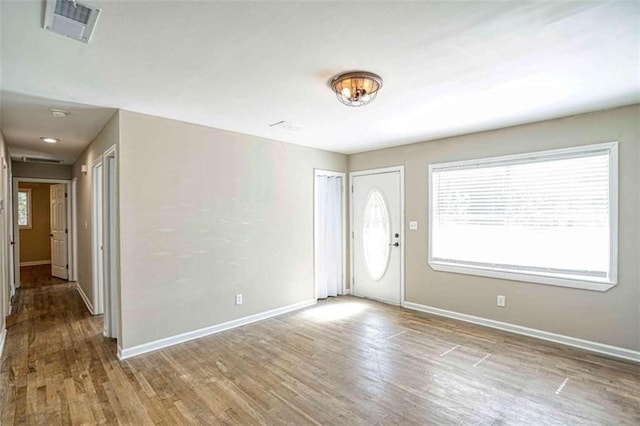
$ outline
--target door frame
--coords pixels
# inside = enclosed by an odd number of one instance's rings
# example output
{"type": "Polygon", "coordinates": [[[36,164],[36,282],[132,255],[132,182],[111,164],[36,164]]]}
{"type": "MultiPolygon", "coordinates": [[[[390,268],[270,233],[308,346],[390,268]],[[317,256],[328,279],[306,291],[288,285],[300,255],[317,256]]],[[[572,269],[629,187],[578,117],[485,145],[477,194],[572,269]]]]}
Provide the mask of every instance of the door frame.
{"type": "Polygon", "coordinates": [[[118,247],[117,243],[118,235],[118,167],[117,148],[115,145],[110,147],[102,154],[96,157],[91,164],[91,179],[90,183],[91,191],[90,213],[91,219],[91,278],[93,294],[93,315],[103,315],[103,336],[110,338],[118,338],[119,332],[119,286],[118,247]],[[100,173],[95,172],[99,166],[100,173]],[[97,245],[100,240],[102,248],[97,245]]]}
{"type": "MultiPolygon", "coordinates": [[[[78,242],[78,231],[77,208],[77,178],[74,177],[71,181],[71,205],[74,219],[70,226],[71,231],[70,242],[74,248],[77,248],[78,242]]],[[[69,280],[74,282],[78,280],[78,260],[76,254],[70,260],[69,280]]]]}
{"type": "Polygon", "coordinates": [[[104,313],[104,221],[103,213],[104,213],[104,177],[103,158],[101,154],[92,162],[90,167],[91,175],[90,185],[91,201],[90,207],[91,233],[91,271],[92,293],[93,315],[100,315],[104,313]],[[102,243],[103,249],[100,251],[98,247],[98,234],[98,230],[102,238],[102,243]],[[98,265],[100,265],[103,273],[99,274],[98,265]],[[100,173],[96,173],[96,167],[100,167],[100,173]],[[97,214],[100,213],[100,221],[98,221],[97,214]],[[99,189],[99,194],[96,194],[96,188],[99,189]],[[97,203],[100,203],[98,209],[97,203]]]}
{"type": "Polygon", "coordinates": [[[390,167],[362,170],[349,173],[349,183],[350,187],[349,196],[349,221],[351,237],[350,242],[350,293],[355,294],[354,289],[355,285],[354,280],[354,227],[353,196],[354,190],[353,177],[381,174],[392,172],[399,172],[400,174],[400,262],[400,302],[399,306],[404,306],[405,302],[405,247],[406,243],[405,234],[405,190],[404,165],[390,167]]]}
{"type": "Polygon", "coordinates": [[[0,249],[2,264],[2,270],[0,280],[2,284],[2,295],[3,311],[5,316],[11,315],[11,308],[12,310],[11,300],[15,292],[13,281],[13,269],[11,265],[13,264],[13,245],[11,244],[13,231],[12,206],[11,202],[12,192],[12,185],[6,157],[2,156],[2,170],[0,187],[2,187],[0,211],[2,218],[2,224],[4,228],[2,231],[3,236],[2,245],[0,249]]]}
{"type": "Polygon", "coordinates": [[[118,162],[116,145],[113,145],[102,154],[102,240],[103,248],[102,252],[103,292],[103,309],[104,313],[103,326],[103,333],[106,337],[117,338],[119,331],[119,292],[118,283],[119,279],[118,260],[118,248],[117,244],[118,234],[118,176],[117,172],[118,162]]]}
{"type": "Polygon", "coordinates": [[[313,184],[314,188],[313,195],[313,230],[314,252],[314,299],[317,300],[317,283],[316,279],[317,271],[316,265],[317,243],[316,235],[317,215],[316,209],[317,205],[317,176],[331,176],[340,177],[342,181],[341,199],[342,205],[342,210],[341,214],[342,218],[342,234],[341,238],[342,244],[342,263],[343,267],[342,282],[340,294],[344,295],[349,293],[346,287],[346,279],[347,275],[345,270],[347,265],[347,216],[346,193],[345,189],[347,184],[346,179],[346,172],[341,172],[318,169],[314,169],[314,179],[313,184]]]}
{"type": "Polygon", "coordinates": [[[29,178],[21,177],[13,177],[12,188],[13,236],[15,244],[13,246],[14,250],[12,270],[13,270],[14,286],[16,289],[20,287],[20,238],[18,222],[18,203],[14,201],[18,200],[18,187],[20,182],[60,184],[66,184],[65,188],[67,195],[67,212],[66,223],[68,231],[67,238],[67,257],[69,265],[68,276],[68,281],[71,281],[70,277],[77,277],[75,268],[77,255],[77,247],[75,234],[76,230],[74,224],[77,217],[77,210],[75,200],[75,195],[72,189],[72,179],[66,179],[29,178]]]}

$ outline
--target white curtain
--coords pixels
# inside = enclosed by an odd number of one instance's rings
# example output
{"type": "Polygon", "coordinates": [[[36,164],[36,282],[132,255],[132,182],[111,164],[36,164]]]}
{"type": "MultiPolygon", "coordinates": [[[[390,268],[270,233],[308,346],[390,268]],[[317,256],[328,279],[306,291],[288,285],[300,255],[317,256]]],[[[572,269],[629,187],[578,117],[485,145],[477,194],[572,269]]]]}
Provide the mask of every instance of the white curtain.
{"type": "Polygon", "coordinates": [[[317,298],[321,299],[330,296],[335,296],[341,293],[343,272],[342,221],[342,178],[335,176],[316,176],[316,274],[317,298]]]}

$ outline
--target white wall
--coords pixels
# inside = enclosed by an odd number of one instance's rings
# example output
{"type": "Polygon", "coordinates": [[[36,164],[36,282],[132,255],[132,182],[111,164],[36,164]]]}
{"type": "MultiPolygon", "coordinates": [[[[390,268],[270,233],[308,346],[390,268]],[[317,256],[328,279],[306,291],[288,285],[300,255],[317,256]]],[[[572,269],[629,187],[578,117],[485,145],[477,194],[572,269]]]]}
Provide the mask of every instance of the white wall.
{"type": "Polygon", "coordinates": [[[120,344],[125,349],[163,338],[297,303],[314,299],[313,248],[313,190],[314,168],[346,171],[346,156],[187,123],[121,111],[120,177],[122,340],[120,344]],[[237,293],[244,294],[244,304],[237,307],[234,303],[237,293]]]}

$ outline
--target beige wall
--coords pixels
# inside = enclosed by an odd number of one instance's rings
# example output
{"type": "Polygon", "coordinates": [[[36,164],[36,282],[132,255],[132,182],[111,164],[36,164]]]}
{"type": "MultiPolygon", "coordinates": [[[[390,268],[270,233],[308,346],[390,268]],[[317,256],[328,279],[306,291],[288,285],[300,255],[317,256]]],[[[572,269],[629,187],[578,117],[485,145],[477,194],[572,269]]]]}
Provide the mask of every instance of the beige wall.
{"type": "Polygon", "coordinates": [[[640,105],[627,107],[509,128],[353,155],[348,158],[350,171],[398,165],[405,165],[406,214],[406,301],[538,329],[634,350],[640,350],[640,275],[639,271],[640,235],[640,172],[640,105]],[[528,152],[611,141],[620,141],[619,171],[619,285],[606,292],[599,292],[433,271],[427,263],[427,182],[428,164],[528,152]],[[506,295],[507,308],[496,308],[496,294],[506,295]],[[408,220],[419,220],[419,231],[408,231],[408,220]]]}
{"type": "Polygon", "coordinates": [[[314,298],[313,257],[313,168],[346,171],[346,157],[342,155],[186,123],[122,111],[119,153],[120,180],[122,340],[118,343],[125,349],[152,341],[314,298]],[[234,303],[237,293],[244,294],[244,304],[237,307],[234,303]]]}
{"type": "Polygon", "coordinates": [[[91,218],[92,182],[92,165],[106,150],[119,143],[120,112],[116,112],[92,142],[78,158],[72,167],[72,177],[78,180],[76,186],[77,202],[77,225],[78,279],[78,283],[89,300],[93,300],[92,277],[91,247],[92,227],[91,218]],[[84,176],[81,171],[81,166],[86,164],[89,172],[84,176]]]}
{"type": "Polygon", "coordinates": [[[31,210],[32,214],[31,223],[31,229],[19,229],[20,243],[20,262],[29,262],[36,261],[51,260],[51,247],[50,234],[51,230],[50,221],[50,184],[46,183],[24,182],[19,182],[19,189],[31,189],[31,210]]]}
{"type": "Polygon", "coordinates": [[[55,165],[43,164],[27,163],[20,161],[12,161],[12,169],[13,177],[35,178],[46,179],[71,179],[72,174],[70,165],[55,165]]]}

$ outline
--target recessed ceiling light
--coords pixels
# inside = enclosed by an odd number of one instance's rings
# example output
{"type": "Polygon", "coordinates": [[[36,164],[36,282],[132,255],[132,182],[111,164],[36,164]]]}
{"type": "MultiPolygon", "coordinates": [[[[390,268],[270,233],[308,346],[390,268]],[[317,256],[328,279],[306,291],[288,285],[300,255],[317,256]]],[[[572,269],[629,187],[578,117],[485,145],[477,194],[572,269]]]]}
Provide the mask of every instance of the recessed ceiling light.
{"type": "Polygon", "coordinates": [[[56,143],[60,140],[59,139],[48,137],[41,137],[40,139],[45,142],[48,143],[56,143]]]}
{"type": "Polygon", "coordinates": [[[51,108],[53,109],[50,109],[52,116],[56,118],[63,118],[71,114],[67,111],[59,109],[51,108]]]}

